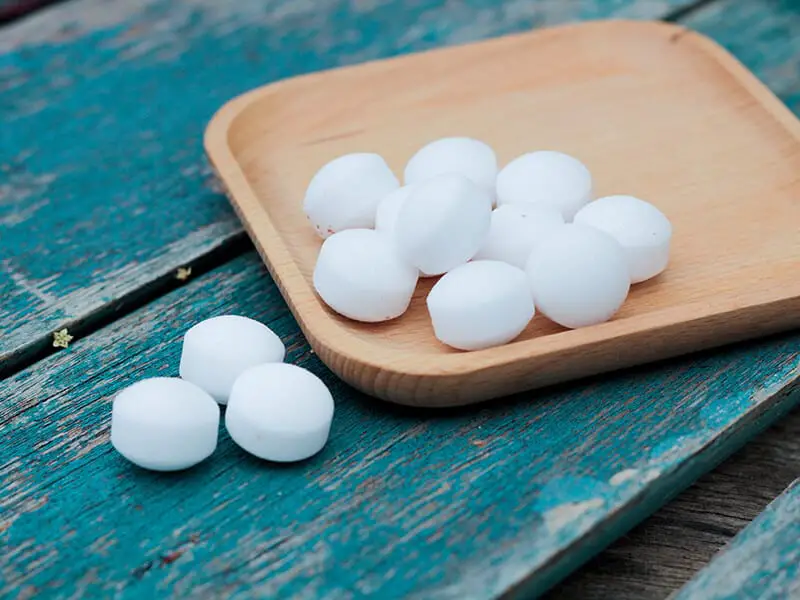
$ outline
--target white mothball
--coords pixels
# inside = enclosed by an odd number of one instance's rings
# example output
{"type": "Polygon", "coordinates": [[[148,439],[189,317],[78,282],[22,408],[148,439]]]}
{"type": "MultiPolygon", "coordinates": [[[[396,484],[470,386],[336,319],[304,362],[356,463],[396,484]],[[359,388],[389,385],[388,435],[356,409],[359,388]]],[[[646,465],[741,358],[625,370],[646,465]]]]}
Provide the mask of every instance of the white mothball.
{"type": "Polygon", "coordinates": [[[504,262],[484,260],[463,264],[444,275],[432,288],[426,300],[436,338],[452,347],[463,350],[476,350],[504,344],[514,339],[523,331],[534,315],[534,306],[525,272],[504,262]]]}
{"type": "Polygon", "coordinates": [[[399,212],[402,205],[409,196],[414,188],[414,185],[406,185],[391,192],[381,200],[378,206],[375,219],[375,230],[384,234],[393,235],[394,229],[399,212]]]}
{"type": "Polygon", "coordinates": [[[193,384],[177,378],[160,377],[142,380],[126,388],[116,396],[112,404],[111,444],[122,456],[142,468],[159,471],[174,471],[188,468],[200,462],[212,454],[216,447],[220,414],[219,406],[209,394],[193,384]]]}
{"type": "Polygon", "coordinates": [[[555,228],[565,225],[560,211],[550,206],[542,204],[520,204],[502,205],[492,212],[490,229],[486,241],[474,258],[503,261],[524,270],[531,252],[541,239],[555,228]]]}
{"type": "Polygon", "coordinates": [[[324,165],[313,177],[306,191],[303,206],[304,211],[312,225],[321,237],[326,238],[337,232],[348,229],[374,227],[376,211],[379,203],[386,195],[399,187],[399,182],[382,157],[374,153],[355,153],[341,156],[324,165]]]}
{"type": "Polygon", "coordinates": [[[624,195],[615,195],[602,198],[590,203],[580,210],[576,216],[574,222],[601,230],[610,235],[622,246],[626,254],[632,283],[642,282],[656,276],[666,268],[669,258],[672,227],[667,217],[657,208],[651,204],[632,196],[624,195]]]}
{"type": "Polygon", "coordinates": [[[252,319],[235,315],[225,315],[204,320],[190,328],[184,336],[179,369],[180,376],[205,390],[220,404],[226,404],[232,386],[237,377],[247,368],[262,363],[284,361],[285,347],[279,337],[266,326],[252,319]]]}
{"type": "Polygon", "coordinates": [[[627,262],[624,250],[611,236],[598,230],[578,224],[569,224],[555,230],[538,245],[530,257],[526,270],[537,310],[553,321],[565,327],[574,328],[589,326],[609,320],[620,308],[627,296],[630,285],[627,262]]]}
{"type": "Polygon", "coordinates": [[[368,322],[386,321],[402,315],[408,307],[418,279],[417,269],[401,260],[394,245],[388,236],[370,229],[353,229],[337,233],[325,240],[319,253],[313,276],[314,287],[324,302],[337,313],[354,320],[368,322]]]}
{"type": "Polygon", "coordinates": [[[423,183],[417,184],[411,194],[403,203],[396,221],[394,239],[402,257],[425,274],[432,275],[442,274],[472,258],[483,244],[488,233],[491,219],[491,203],[487,192],[462,175],[449,174],[438,176],[423,183]]]}
{"type": "Polygon", "coordinates": [[[495,187],[498,167],[495,153],[491,147],[482,141],[466,137],[449,137],[436,140],[424,146],[415,153],[407,163],[404,174],[404,181],[406,185],[421,183],[440,175],[449,174],[458,174],[464,176],[483,188],[488,194],[489,199],[494,202],[495,187]]]}
{"type": "Polygon", "coordinates": [[[327,441],[334,411],[334,403],[331,393],[320,379],[310,372],[297,366],[283,363],[275,363],[256,366],[244,372],[234,384],[225,417],[226,428],[234,442],[248,452],[262,459],[280,462],[287,462],[303,460],[319,452],[327,441]]]}
{"type": "MultiPolygon", "coordinates": [[[[406,185],[391,193],[382,200],[378,207],[376,215],[375,230],[390,237],[393,241],[396,222],[401,208],[406,199],[408,198],[416,186],[412,185],[406,185]]],[[[421,271],[420,270],[419,276],[424,278],[433,276],[421,271]]]]}
{"type": "Polygon", "coordinates": [[[592,177],[586,166],[578,160],[564,153],[552,151],[539,151],[525,154],[513,160],[500,171],[497,178],[497,205],[524,203],[541,203],[554,207],[560,211],[565,221],[570,222],[578,211],[592,198],[592,177]]]}

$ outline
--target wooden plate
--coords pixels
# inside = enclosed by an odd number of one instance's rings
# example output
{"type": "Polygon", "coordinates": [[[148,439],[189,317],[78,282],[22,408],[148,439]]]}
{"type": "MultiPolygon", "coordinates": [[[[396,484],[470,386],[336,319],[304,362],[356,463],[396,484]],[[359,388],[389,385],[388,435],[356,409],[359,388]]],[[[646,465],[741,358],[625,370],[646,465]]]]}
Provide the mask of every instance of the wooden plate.
{"type": "Polygon", "coordinates": [[[256,89],[226,104],[208,126],[205,141],[208,154],[259,251],[316,353],[338,376],[366,393],[399,403],[429,406],[460,405],[800,326],[800,124],[779,100],[730,55],[706,38],[671,24],[607,21],[551,29],[297,77],[256,89]],[[316,297],[310,281],[320,243],[300,208],[310,177],[327,161],[349,151],[379,151],[399,175],[412,152],[431,139],[453,135],[474,136],[493,145],[502,163],[533,149],[559,149],[579,157],[594,171],[597,194],[629,193],[651,200],[667,214],[675,228],[670,268],[661,277],[634,287],[624,307],[611,322],[578,330],[564,330],[538,315],[515,343],[469,354],[448,349],[435,340],[424,303],[431,281],[421,283],[408,313],[396,321],[378,325],[359,324],[334,315],[316,297]]]}

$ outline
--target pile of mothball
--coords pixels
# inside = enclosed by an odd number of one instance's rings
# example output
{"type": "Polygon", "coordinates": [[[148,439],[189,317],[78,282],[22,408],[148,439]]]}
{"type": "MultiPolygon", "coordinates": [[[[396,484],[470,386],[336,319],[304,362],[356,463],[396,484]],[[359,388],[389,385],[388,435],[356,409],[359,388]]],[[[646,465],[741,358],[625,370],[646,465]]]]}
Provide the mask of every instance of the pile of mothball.
{"type": "Polygon", "coordinates": [[[499,171],[495,151],[485,143],[464,136],[434,140],[416,152],[405,166],[403,186],[381,156],[372,152],[342,155],[323,166],[310,180],[303,203],[304,213],[323,240],[313,274],[313,286],[324,303],[344,317],[363,322],[382,322],[400,317],[408,308],[419,277],[441,276],[426,298],[435,336],[446,345],[462,350],[478,350],[510,342],[524,330],[536,312],[569,329],[590,326],[610,319],[624,303],[631,285],[654,277],[667,267],[672,229],[668,218],[652,204],[627,194],[593,199],[593,181],[589,169],[576,158],[557,151],[536,151],[519,156],[499,171]]]}
{"type": "Polygon", "coordinates": [[[334,411],[333,397],[325,384],[314,374],[300,367],[284,363],[285,347],[279,337],[264,324],[242,316],[226,315],[205,320],[191,327],[184,336],[178,377],[158,377],[141,380],[120,392],[112,403],[111,444],[121,455],[142,468],[160,471],[171,471],[189,468],[207,458],[216,450],[221,410],[219,405],[226,405],[225,426],[232,440],[246,451],[262,459],[278,462],[289,462],[303,460],[319,452],[327,441],[334,411]]]}

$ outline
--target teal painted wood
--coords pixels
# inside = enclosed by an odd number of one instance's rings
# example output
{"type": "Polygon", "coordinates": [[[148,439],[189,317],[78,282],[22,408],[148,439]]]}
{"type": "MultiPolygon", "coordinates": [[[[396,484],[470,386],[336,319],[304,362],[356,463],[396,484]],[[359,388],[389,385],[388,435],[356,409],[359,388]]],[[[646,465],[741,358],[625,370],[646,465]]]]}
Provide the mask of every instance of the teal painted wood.
{"type": "Polygon", "coordinates": [[[674,596],[674,600],[783,600],[800,597],[800,480],[798,480],[774,501],[748,526],[705,568],[674,596]]]}
{"type": "Polygon", "coordinates": [[[523,597],[540,593],[738,447],[748,437],[799,402],[800,332],[529,394],[479,408],[433,412],[402,409],[362,396],[333,377],[309,350],[279,293],[254,254],[247,254],[10,378],[0,385],[0,597],[108,596],[131,598],[182,597],[380,598],[468,598],[523,597]],[[246,457],[222,431],[218,452],[206,463],[184,474],[158,475],[137,470],[115,454],[107,442],[111,400],[116,392],[139,377],[176,374],[183,331],[201,319],[232,311],[268,322],[288,344],[288,359],[312,369],[330,385],[337,405],[330,443],[321,454],[299,465],[277,466],[246,457]]]}
{"type": "Polygon", "coordinates": [[[152,283],[168,281],[177,267],[191,263],[242,233],[241,226],[218,189],[203,154],[201,138],[206,122],[221,104],[245,90],[290,75],[507,33],[567,20],[607,16],[658,17],[693,0],[596,0],[581,2],[471,0],[463,3],[432,0],[249,0],[222,3],[215,0],[144,0],[140,2],[78,0],[62,4],[0,31],[0,111],[4,117],[0,138],[0,323],[0,368],[9,368],[47,347],[51,331],[111,312],[115,304],[135,302],[152,283]]]}
{"type": "Polygon", "coordinates": [[[700,9],[692,15],[687,24],[713,38],[730,51],[763,81],[796,113],[800,112],[800,4],[795,0],[721,0],[700,9]]]}

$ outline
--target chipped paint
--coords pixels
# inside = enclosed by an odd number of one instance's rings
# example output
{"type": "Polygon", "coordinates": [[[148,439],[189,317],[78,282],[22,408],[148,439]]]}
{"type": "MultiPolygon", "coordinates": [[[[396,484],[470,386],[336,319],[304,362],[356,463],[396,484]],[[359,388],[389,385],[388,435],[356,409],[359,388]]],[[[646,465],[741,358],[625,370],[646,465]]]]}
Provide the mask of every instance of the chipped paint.
{"type": "Polygon", "coordinates": [[[550,532],[556,532],[569,525],[580,527],[582,518],[592,511],[599,509],[606,503],[602,498],[594,498],[588,500],[577,502],[569,502],[546,511],[542,516],[547,527],[550,532]]]}
{"type": "Polygon", "coordinates": [[[615,474],[610,478],[609,483],[614,486],[618,486],[633,480],[639,478],[640,472],[638,469],[625,469],[615,474]]]}

